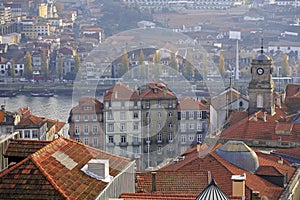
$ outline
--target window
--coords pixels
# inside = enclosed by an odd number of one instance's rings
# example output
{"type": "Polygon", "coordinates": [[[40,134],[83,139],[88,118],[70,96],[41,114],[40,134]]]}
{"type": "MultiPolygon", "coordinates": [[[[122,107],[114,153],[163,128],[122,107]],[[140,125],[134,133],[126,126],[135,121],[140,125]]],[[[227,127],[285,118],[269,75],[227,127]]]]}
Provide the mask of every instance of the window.
{"type": "Polygon", "coordinates": [[[150,117],[150,113],[148,112],[146,112],[146,118],[149,118],[150,117]]]}
{"type": "Polygon", "coordinates": [[[125,120],[126,118],[125,114],[127,113],[123,112],[120,112],[120,118],[121,120],[125,120]]]}
{"type": "Polygon", "coordinates": [[[159,133],[157,135],[157,142],[162,142],[162,135],[163,134],[159,133]]]}
{"type": "Polygon", "coordinates": [[[162,126],[161,123],[158,123],[157,126],[158,129],[161,129],[162,126]]]}
{"type": "Polygon", "coordinates": [[[125,129],[126,131],[126,123],[120,123],[120,130],[124,131],[125,129]]]}
{"type": "Polygon", "coordinates": [[[113,132],[114,130],[114,124],[108,124],[108,130],[109,132],[113,132]]]}
{"type": "Polygon", "coordinates": [[[189,129],[192,130],[194,129],[194,124],[193,123],[189,123],[189,129]]]}
{"type": "Polygon", "coordinates": [[[108,118],[109,120],[113,120],[113,116],[112,112],[109,112],[108,114],[108,118]]]}
{"type": "Polygon", "coordinates": [[[98,146],[98,138],[93,138],[93,146],[96,147],[98,146]]]}
{"type": "Polygon", "coordinates": [[[174,113],[170,112],[168,114],[169,117],[172,117],[172,114],[174,113]]]}
{"type": "Polygon", "coordinates": [[[134,145],[133,149],[133,153],[137,154],[141,152],[139,152],[139,147],[135,147],[134,145]]]}
{"type": "Polygon", "coordinates": [[[161,100],[157,100],[157,107],[160,108],[161,106],[161,100]]]}
{"type": "Polygon", "coordinates": [[[137,136],[133,136],[133,141],[134,143],[138,143],[139,142],[139,138],[137,136]]]}
{"type": "Polygon", "coordinates": [[[121,108],[125,108],[125,101],[121,101],[121,108]]]}
{"type": "Polygon", "coordinates": [[[36,130],[32,130],[32,138],[38,138],[38,131],[36,130]]]}
{"type": "Polygon", "coordinates": [[[108,104],[109,109],[111,109],[112,105],[112,103],[113,102],[109,101],[108,104]]]}
{"type": "Polygon", "coordinates": [[[79,115],[75,115],[75,121],[80,121],[80,116],[79,115]]]}
{"type": "Polygon", "coordinates": [[[74,139],[78,142],[80,142],[80,138],[76,138],[74,139]]]}
{"type": "Polygon", "coordinates": [[[89,144],[89,139],[88,138],[84,138],[84,144],[87,145],[89,144]]]}
{"type": "Polygon", "coordinates": [[[24,138],[30,138],[30,131],[29,130],[25,130],[24,133],[24,138]]]}
{"type": "Polygon", "coordinates": [[[140,118],[139,117],[138,112],[134,112],[133,114],[133,118],[136,119],[140,118]]]}
{"type": "Polygon", "coordinates": [[[84,133],[87,134],[88,134],[89,130],[88,126],[84,126],[84,133]]]}
{"type": "Polygon", "coordinates": [[[181,124],[180,125],[181,132],[185,132],[185,124],[183,123],[181,124]]]}
{"type": "Polygon", "coordinates": [[[19,131],[19,138],[23,138],[22,131],[19,131]]]}
{"type": "Polygon", "coordinates": [[[157,115],[160,119],[162,117],[162,113],[160,112],[159,111],[157,115]]]}
{"type": "Polygon", "coordinates": [[[197,126],[197,131],[202,131],[202,123],[198,123],[197,126]]]}
{"type": "Polygon", "coordinates": [[[185,135],[181,135],[181,143],[184,144],[186,143],[186,136],[185,135]]]}
{"type": "Polygon", "coordinates": [[[150,108],[150,100],[147,100],[145,104],[146,108],[150,108]]]}
{"type": "Polygon", "coordinates": [[[194,113],[195,112],[191,111],[189,113],[189,119],[194,119],[194,113]]]}
{"type": "Polygon", "coordinates": [[[109,136],[108,138],[109,142],[108,140],[109,143],[114,143],[114,137],[113,136],[109,136]]]}
{"type": "Polygon", "coordinates": [[[173,142],[173,133],[171,132],[169,132],[168,139],[169,142],[173,142]]]}
{"type": "Polygon", "coordinates": [[[157,146],[157,152],[158,154],[162,154],[162,147],[161,146],[157,146]]]}
{"type": "Polygon", "coordinates": [[[263,108],[263,96],[260,94],[258,94],[257,97],[257,108],[263,108]]]}
{"type": "Polygon", "coordinates": [[[93,116],[93,121],[97,121],[97,115],[95,113],[93,116]]]}
{"type": "Polygon", "coordinates": [[[84,121],[88,121],[88,115],[84,115],[84,121]]]}
{"type": "Polygon", "coordinates": [[[181,119],[185,119],[186,117],[186,112],[181,112],[181,119]]]}
{"type": "Polygon", "coordinates": [[[126,143],[126,136],[121,136],[121,143],[126,143]]]}
{"type": "Polygon", "coordinates": [[[97,134],[98,130],[98,127],[97,126],[93,126],[93,133],[96,134],[97,134]]]}
{"type": "Polygon", "coordinates": [[[75,134],[77,134],[77,136],[80,132],[80,127],[79,126],[75,126],[75,134]]]}
{"type": "Polygon", "coordinates": [[[136,101],[134,101],[134,108],[137,108],[138,106],[138,102],[136,101]]]}
{"type": "Polygon", "coordinates": [[[189,140],[190,142],[194,141],[194,135],[189,135],[189,140]]]}
{"type": "Polygon", "coordinates": [[[202,119],[202,112],[201,111],[197,111],[197,119],[202,119]]]}
{"type": "Polygon", "coordinates": [[[173,107],[173,102],[170,98],[168,107],[171,108],[173,107]]]}
{"type": "Polygon", "coordinates": [[[171,123],[169,123],[169,128],[172,128],[173,126],[173,124],[171,123]]]}
{"type": "Polygon", "coordinates": [[[197,142],[201,143],[202,139],[202,134],[197,134],[197,142]]]}
{"type": "Polygon", "coordinates": [[[150,153],[151,152],[150,149],[150,145],[147,145],[146,149],[146,153],[150,153]]]}
{"type": "Polygon", "coordinates": [[[138,130],[139,128],[139,123],[138,122],[134,122],[133,126],[133,130],[138,130]]]}

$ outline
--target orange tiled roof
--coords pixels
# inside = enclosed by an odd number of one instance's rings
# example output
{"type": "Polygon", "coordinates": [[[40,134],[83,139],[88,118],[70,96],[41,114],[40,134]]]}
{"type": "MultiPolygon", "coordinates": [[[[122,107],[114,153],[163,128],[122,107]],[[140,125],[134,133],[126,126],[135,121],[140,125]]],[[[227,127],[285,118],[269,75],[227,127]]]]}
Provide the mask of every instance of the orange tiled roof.
{"type": "Polygon", "coordinates": [[[284,174],[283,174],[273,166],[260,166],[255,173],[255,174],[260,175],[275,176],[284,176],[284,174]]]}
{"type": "Polygon", "coordinates": [[[105,92],[104,97],[104,101],[108,101],[125,100],[135,100],[139,99],[139,97],[137,93],[128,86],[122,83],[117,83],[116,85],[110,88],[105,92]]]}
{"type": "Polygon", "coordinates": [[[79,99],[79,104],[72,108],[71,112],[73,113],[80,114],[90,113],[95,112],[95,114],[98,113],[96,114],[103,112],[103,110],[104,106],[102,102],[101,103],[98,99],[91,97],[84,97],[79,99]],[[93,108],[93,110],[84,110],[82,107],[84,106],[92,106],[93,108]]]}
{"type": "Polygon", "coordinates": [[[296,158],[300,158],[300,148],[290,148],[288,149],[277,149],[274,151],[277,155],[277,153],[280,154],[281,154],[294,157],[296,158]]]}
{"type": "Polygon", "coordinates": [[[64,127],[66,123],[64,122],[60,122],[60,121],[47,118],[45,118],[46,121],[51,123],[54,124],[55,124],[55,132],[57,133],[64,127]]]}
{"type": "Polygon", "coordinates": [[[11,196],[18,198],[22,197],[26,199],[35,199],[47,196],[46,198],[61,199],[93,199],[105,188],[108,183],[98,180],[87,175],[81,171],[81,168],[90,160],[94,158],[103,159],[108,159],[110,167],[109,172],[110,176],[115,176],[129,164],[130,160],[125,158],[102,151],[72,140],[61,137],[54,141],[16,165],[0,173],[1,180],[0,187],[0,198],[2,199],[11,196]],[[64,164],[56,159],[53,155],[57,153],[70,159],[68,163],[64,164]],[[65,166],[71,161],[72,166],[65,166]]]}
{"type": "Polygon", "coordinates": [[[20,121],[17,126],[40,126],[46,121],[42,118],[34,115],[31,115],[27,117],[23,117],[20,121]]]}
{"type": "MultiPolygon", "coordinates": [[[[207,186],[210,180],[210,175],[208,171],[187,171],[179,173],[174,171],[156,171],[156,194],[180,194],[187,193],[191,195],[195,195],[196,196],[200,194],[203,189],[207,186]]],[[[141,173],[137,173],[137,185],[136,192],[141,193],[139,192],[146,193],[152,193],[152,176],[151,172],[143,172],[141,173]]]]}
{"type": "Polygon", "coordinates": [[[292,84],[288,84],[286,88],[286,94],[285,103],[289,112],[294,112],[300,109],[300,85],[292,84]]]}
{"type": "Polygon", "coordinates": [[[121,199],[128,200],[195,200],[196,196],[195,195],[183,194],[154,194],[136,193],[122,193],[120,197],[121,199]]]}
{"type": "Polygon", "coordinates": [[[36,152],[42,148],[50,143],[50,141],[34,140],[15,139],[11,139],[13,140],[10,140],[8,145],[4,153],[4,156],[17,157],[23,157],[25,158],[30,155],[36,152]]]}
{"type": "MultiPolygon", "coordinates": [[[[271,183],[255,174],[246,171],[230,163],[221,157],[216,153],[216,149],[220,148],[222,146],[219,144],[210,152],[206,155],[207,152],[202,155],[202,152],[197,152],[195,148],[187,154],[185,154],[185,159],[176,163],[172,163],[159,170],[164,171],[168,171],[172,170],[177,172],[179,174],[183,171],[189,171],[210,170],[212,177],[217,181],[218,185],[227,196],[231,196],[232,192],[231,179],[231,175],[240,175],[244,173],[246,174],[246,199],[250,198],[251,194],[251,190],[255,191],[259,191],[261,196],[266,196],[270,199],[278,199],[284,189],[271,183]]],[[[295,173],[295,169],[286,165],[282,165],[272,160],[267,159],[268,155],[262,156],[258,155],[259,157],[259,162],[260,166],[273,166],[281,173],[288,172],[288,181],[291,180],[292,175],[295,173]]]]}
{"type": "Polygon", "coordinates": [[[142,90],[140,94],[140,97],[144,99],[149,99],[166,98],[176,98],[176,95],[171,91],[170,91],[165,83],[161,81],[156,81],[158,82],[150,83],[148,86],[148,88],[142,90]]]}
{"type": "Polygon", "coordinates": [[[182,97],[184,98],[180,98],[179,101],[180,110],[208,110],[208,107],[204,105],[201,101],[196,100],[190,97],[182,97]]]}

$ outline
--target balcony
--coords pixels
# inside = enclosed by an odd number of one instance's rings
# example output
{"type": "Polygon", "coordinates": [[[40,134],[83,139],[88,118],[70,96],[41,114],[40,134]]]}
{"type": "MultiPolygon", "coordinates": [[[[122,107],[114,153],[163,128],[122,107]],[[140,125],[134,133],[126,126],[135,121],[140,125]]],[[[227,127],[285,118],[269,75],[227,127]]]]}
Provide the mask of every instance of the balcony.
{"type": "Polygon", "coordinates": [[[132,144],[132,146],[140,146],[141,144],[141,142],[139,141],[133,141],[132,144]]]}
{"type": "Polygon", "coordinates": [[[114,142],[109,142],[111,143],[107,143],[107,146],[111,147],[116,145],[115,144],[114,142]]]}
{"type": "Polygon", "coordinates": [[[151,139],[145,139],[145,143],[147,144],[151,143],[151,139]]]}
{"type": "Polygon", "coordinates": [[[125,147],[128,146],[128,142],[119,142],[119,146],[121,147],[125,147]]]}
{"type": "Polygon", "coordinates": [[[156,140],[156,144],[157,142],[159,144],[164,142],[164,140],[162,139],[160,140],[156,140]]]}

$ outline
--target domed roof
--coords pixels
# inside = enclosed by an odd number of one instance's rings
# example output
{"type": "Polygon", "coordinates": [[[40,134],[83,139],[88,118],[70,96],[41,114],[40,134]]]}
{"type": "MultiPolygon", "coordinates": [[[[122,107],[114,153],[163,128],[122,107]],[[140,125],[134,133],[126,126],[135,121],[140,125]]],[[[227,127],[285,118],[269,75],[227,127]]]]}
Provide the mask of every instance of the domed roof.
{"type": "Polygon", "coordinates": [[[220,149],[216,150],[216,153],[224,159],[231,163],[232,164],[245,170],[253,173],[258,169],[259,165],[258,158],[255,152],[243,142],[241,141],[228,141],[227,143],[223,145],[220,149]]]}
{"type": "Polygon", "coordinates": [[[263,53],[259,54],[256,58],[256,60],[263,61],[267,61],[271,60],[271,58],[265,54],[263,53]]]}

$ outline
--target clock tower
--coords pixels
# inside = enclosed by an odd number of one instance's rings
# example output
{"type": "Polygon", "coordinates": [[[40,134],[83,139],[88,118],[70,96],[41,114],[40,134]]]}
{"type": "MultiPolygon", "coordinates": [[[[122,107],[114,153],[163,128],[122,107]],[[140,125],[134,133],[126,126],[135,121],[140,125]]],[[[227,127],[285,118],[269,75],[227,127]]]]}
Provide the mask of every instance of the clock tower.
{"type": "Polygon", "coordinates": [[[251,66],[251,70],[252,78],[249,84],[248,89],[249,100],[249,104],[248,115],[252,114],[261,109],[265,110],[268,114],[272,115],[275,113],[274,96],[273,98],[274,87],[274,83],[272,79],[273,66],[273,62],[271,58],[264,54],[263,47],[262,45],[261,49],[260,54],[258,54],[256,58],[252,60],[251,66]]]}

